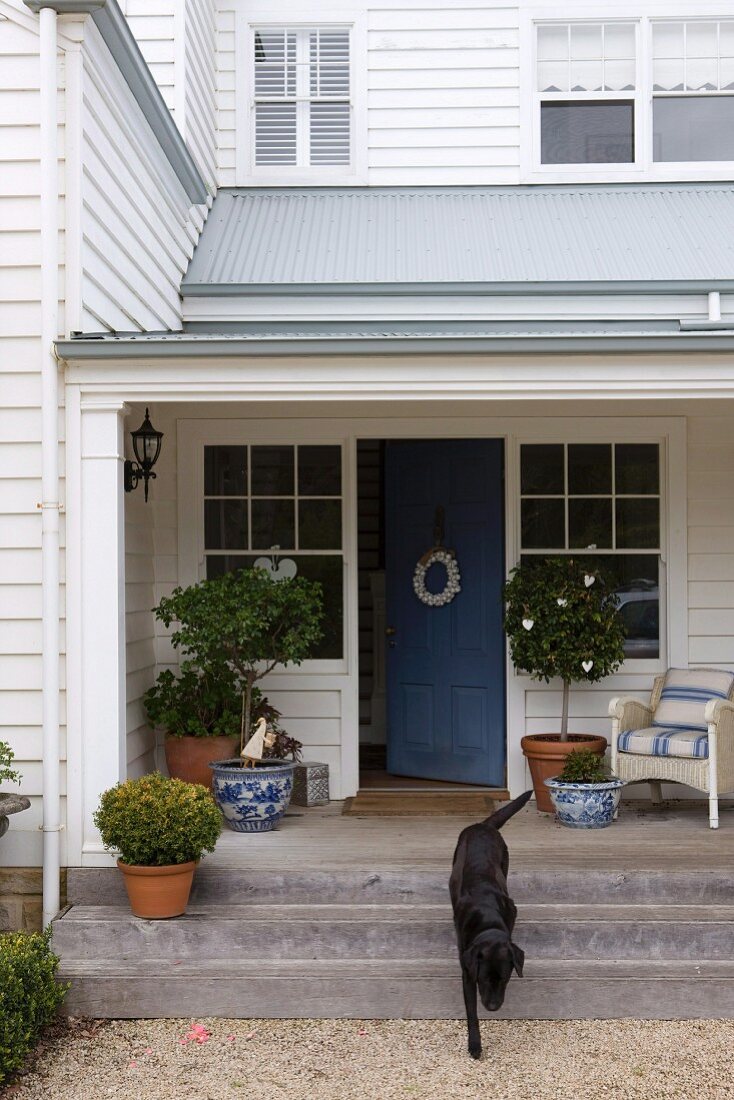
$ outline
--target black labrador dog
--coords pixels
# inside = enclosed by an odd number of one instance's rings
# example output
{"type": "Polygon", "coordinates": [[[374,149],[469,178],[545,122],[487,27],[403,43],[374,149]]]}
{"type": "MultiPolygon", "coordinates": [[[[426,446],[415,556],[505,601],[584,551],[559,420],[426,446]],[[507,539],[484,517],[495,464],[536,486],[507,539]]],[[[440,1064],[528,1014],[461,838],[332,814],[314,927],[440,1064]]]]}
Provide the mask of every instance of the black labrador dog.
{"type": "Polygon", "coordinates": [[[532,793],[528,791],[494,813],[483,822],[469,826],[461,832],[455,851],[449,885],[462,972],[463,988],[468,1030],[468,1052],[475,1060],[481,1056],[481,1041],[477,1013],[477,987],[483,1004],[488,1011],[497,1011],[503,1004],[506,988],[513,970],[522,977],[524,953],[511,939],[517,913],[516,907],[507,892],[508,849],[498,829],[527,803],[532,793]]]}

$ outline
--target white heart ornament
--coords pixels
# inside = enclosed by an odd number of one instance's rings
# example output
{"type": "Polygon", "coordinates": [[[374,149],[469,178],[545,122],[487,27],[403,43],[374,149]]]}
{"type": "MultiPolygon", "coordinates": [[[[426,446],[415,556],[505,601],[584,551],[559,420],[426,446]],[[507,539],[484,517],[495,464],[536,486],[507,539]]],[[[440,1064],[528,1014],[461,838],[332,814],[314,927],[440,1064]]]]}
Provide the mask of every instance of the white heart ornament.
{"type": "Polygon", "coordinates": [[[262,570],[268,574],[273,581],[279,581],[287,579],[293,579],[297,573],[297,565],[292,559],[284,558],[275,563],[269,557],[259,557],[254,563],[254,568],[262,570]]]}
{"type": "Polygon", "coordinates": [[[557,598],[557,602],[558,606],[563,607],[567,606],[567,599],[563,598],[557,598]]]}
{"type": "Polygon", "coordinates": [[[534,620],[526,618],[522,620],[522,624],[525,629],[529,631],[533,628],[534,624],[534,620]]]}
{"type": "Polygon", "coordinates": [[[586,574],[584,577],[584,584],[588,589],[595,581],[595,576],[586,574]]]}
{"type": "Polygon", "coordinates": [[[582,661],[582,668],[586,673],[590,672],[593,667],[594,662],[589,660],[582,661]]]}

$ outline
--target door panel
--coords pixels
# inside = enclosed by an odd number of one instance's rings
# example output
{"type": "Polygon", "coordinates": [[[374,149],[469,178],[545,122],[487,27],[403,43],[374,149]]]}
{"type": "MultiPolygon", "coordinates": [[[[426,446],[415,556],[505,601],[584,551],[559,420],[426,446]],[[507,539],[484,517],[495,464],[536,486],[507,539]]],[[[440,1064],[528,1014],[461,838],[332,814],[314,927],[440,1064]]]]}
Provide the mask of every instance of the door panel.
{"type": "MultiPolygon", "coordinates": [[[[388,771],[398,775],[500,786],[505,782],[504,644],[501,591],[504,574],[503,446],[500,440],[393,441],[386,445],[385,499],[387,623],[396,631],[388,640],[387,657],[388,730],[388,771]],[[463,590],[445,607],[427,607],[416,597],[411,583],[418,558],[433,546],[437,506],[444,508],[444,545],[456,551],[463,590]]],[[[445,570],[434,566],[426,579],[429,590],[443,589],[445,570]]]]}

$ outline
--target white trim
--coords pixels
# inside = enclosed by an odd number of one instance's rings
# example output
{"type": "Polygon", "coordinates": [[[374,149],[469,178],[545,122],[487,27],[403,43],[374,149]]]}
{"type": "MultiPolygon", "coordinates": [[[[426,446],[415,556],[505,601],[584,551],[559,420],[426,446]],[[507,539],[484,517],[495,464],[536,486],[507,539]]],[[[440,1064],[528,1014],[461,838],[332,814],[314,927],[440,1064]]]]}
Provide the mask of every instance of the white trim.
{"type": "Polygon", "coordinates": [[[239,7],[235,12],[235,176],[237,186],[353,186],[367,183],[367,35],[365,14],[346,9],[342,11],[315,8],[305,19],[301,13],[289,20],[286,12],[279,12],[277,19],[263,17],[257,18],[255,13],[244,13],[239,7]],[[251,62],[254,50],[254,35],[256,28],[267,27],[305,28],[336,27],[350,30],[350,57],[351,151],[350,164],[330,167],[255,166],[251,104],[254,99],[254,75],[251,62]]]}
{"type": "Polygon", "coordinates": [[[67,862],[72,866],[81,864],[83,841],[83,771],[84,741],[82,727],[83,683],[82,636],[82,593],[83,583],[82,560],[81,429],[81,400],[80,387],[68,384],[65,388],[65,461],[66,530],[65,547],[66,579],[66,762],[67,775],[66,788],[66,828],[67,862]]]}

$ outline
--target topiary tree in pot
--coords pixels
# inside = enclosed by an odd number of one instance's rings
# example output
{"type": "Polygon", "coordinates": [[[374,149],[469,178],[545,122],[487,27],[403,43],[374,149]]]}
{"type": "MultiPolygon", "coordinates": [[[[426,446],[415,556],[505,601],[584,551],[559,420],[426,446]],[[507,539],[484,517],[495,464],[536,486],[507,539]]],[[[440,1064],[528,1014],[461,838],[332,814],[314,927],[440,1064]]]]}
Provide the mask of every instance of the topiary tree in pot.
{"type": "MultiPolygon", "coordinates": [[[[176,625],[170,641],[188,658],[207,670],[230,669],[241,684],[240,753],[251,732],[256,683],[278,666],[299,665],[310,656],[322,635],[323,605],[321,584],[302,577],[275,580],[261,569],[244,569],[202,582],[185,589],[179,588],[161,601],[155,615],[167,626],[176,625]]],[[[245,776],[239,758],[212,765],[214,773],[213,791],[229,825],[237,831],[262,831],[273,827],[285,811],[291,794],[293,762],[274,760],[253,769],[253,776],[245,776]]]]}
{"type": "Polygon", "coordinates": [[[571,557],[529,559],[513,569],[504,590],[506,604],[505,629],[509,640],[511,657],[515,667],[546,683],[559,678],[563,684],[560,732],[525,736],[521,743],[531,770],[538,810],[554,812],[544,781],[561,771],[565,756],[579,748],[589,749],[602,756],[606,748],[606,738],[568,732],[570,684],[577,682],[597,682],[618,669],[624,657],[624,629],[618,610],[617,596],[608,586],[598,565],[571,557]]]}

